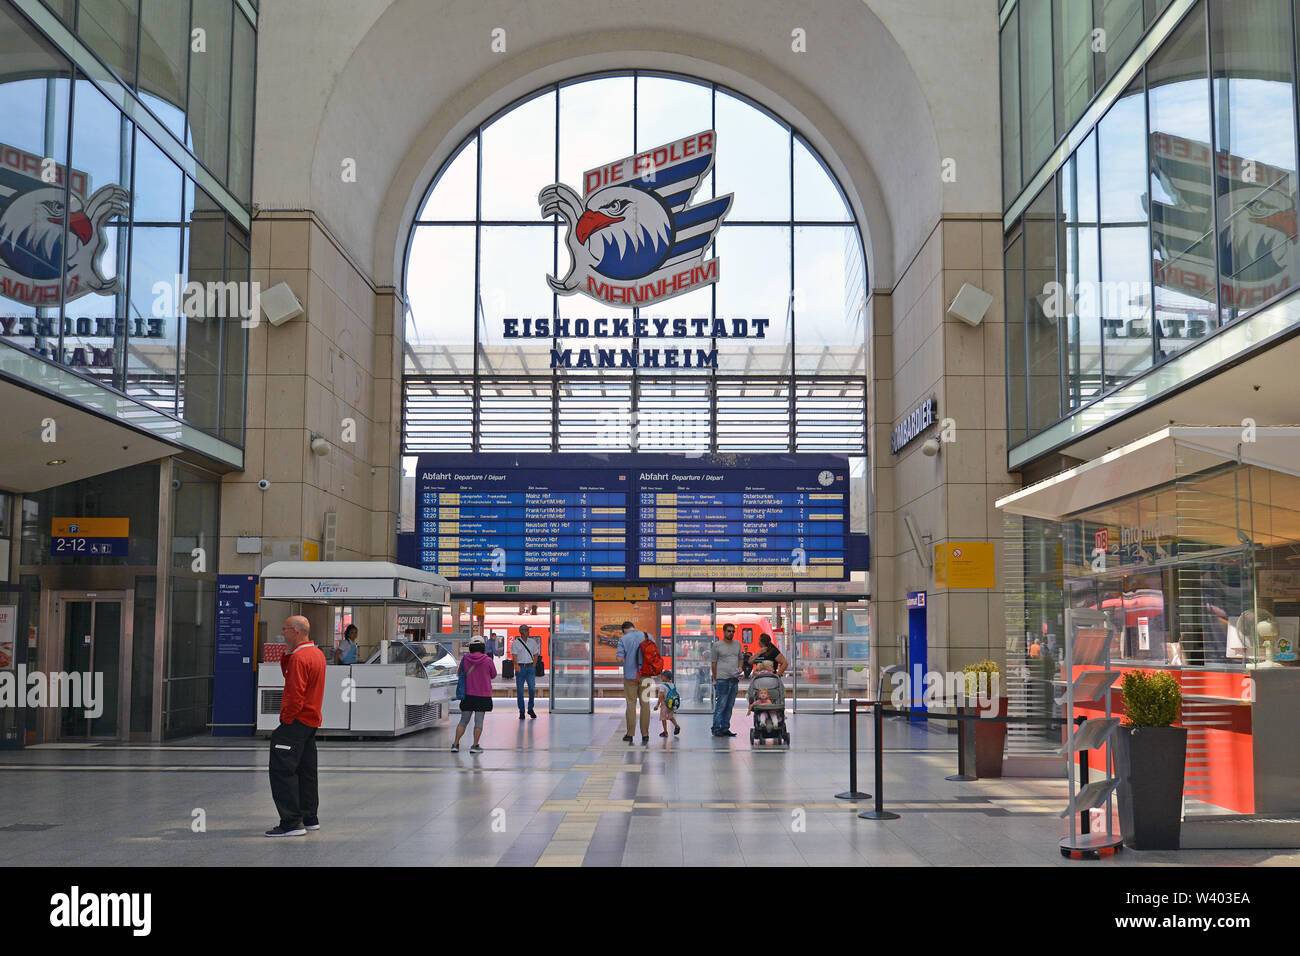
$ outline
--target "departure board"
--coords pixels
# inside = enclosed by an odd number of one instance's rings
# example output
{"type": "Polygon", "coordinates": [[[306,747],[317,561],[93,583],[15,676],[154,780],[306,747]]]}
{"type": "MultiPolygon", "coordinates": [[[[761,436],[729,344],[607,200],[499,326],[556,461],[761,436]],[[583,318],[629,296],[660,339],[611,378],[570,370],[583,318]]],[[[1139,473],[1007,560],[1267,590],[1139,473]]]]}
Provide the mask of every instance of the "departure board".
{"type": "Polygon", "coordinates": [[[415,546],[418,566],[450,579],[651,581],[693,579],[848,580],[849,493],[847,460],[830,456],[798,455],[729,456],[725,462],[650,455],[511,455],[423,454],[417,462],[415,546]]]}
{"type": "Polygon", "coordinates": [[[555,458],[520,467],[513,456],[421,456],[417,470],[416,547],[420,566],[450,579],[560,580],[621,579],[628,577],[629,473],[626,469],[563,467],[555,458]]]}
{"type": "Polygon", "coordinates": [[[670,466],[658,469],[640,467],[637,471],[637,577],[643,579],[738,578],[771,580],[798,579],[843,580],[847,578],[846,545],[849,497],[848,468],[841,464],[811,464],[799,467],[670,466]]]}

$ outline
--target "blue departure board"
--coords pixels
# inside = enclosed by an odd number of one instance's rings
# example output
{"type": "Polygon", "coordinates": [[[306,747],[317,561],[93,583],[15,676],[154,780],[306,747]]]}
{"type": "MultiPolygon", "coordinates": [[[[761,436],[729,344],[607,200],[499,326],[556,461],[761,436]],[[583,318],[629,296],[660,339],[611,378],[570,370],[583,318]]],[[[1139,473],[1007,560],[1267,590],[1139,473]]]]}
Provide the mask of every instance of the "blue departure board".
{"type": "Polygon", "coordinates": [[[767,455],[732,457],[725,463],[653,455],[428,455],[421,455],[417,464],[415,550],[418,565],[450,579],[553,580],[678,580],[682,579],[845,580],[848,576],[847,548],[849,492],[847,460],[833,456],[767,455]]]}
{"type": "Polygon", "coordinates": [[[732,578],[774,580],[843,580],[847,578],[846,545],[849,499],[848,469],[843,462],[810,461],[802,466],[783,456],[776,464],[750,459],[744,467],[672,464],[658,468],[641,466],[637,470],[637,578],[646,579],[732,578]]]}
{"type": "Polygon", "coordinates": [[[625,469],[566,466],[550,456],[521,465],[515,456],[479,455],[475,456],[421,456],[417,470],[416,551],[420,566],[450,579],[556,580],[625,579],[628,575],[630,473],[625,469]]]}

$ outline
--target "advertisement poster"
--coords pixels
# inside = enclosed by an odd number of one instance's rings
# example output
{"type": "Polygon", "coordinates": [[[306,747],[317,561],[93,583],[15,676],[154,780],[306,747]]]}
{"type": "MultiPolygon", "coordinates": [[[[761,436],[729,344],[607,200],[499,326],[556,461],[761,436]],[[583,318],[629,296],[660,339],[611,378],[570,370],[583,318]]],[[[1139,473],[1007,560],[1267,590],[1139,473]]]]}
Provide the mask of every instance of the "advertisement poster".
{"type": "Polygon", "coordinates": [[[642,601],[638,602],[620,601],[595,601],[594,606],[595,653],[594,660],[595,666],[611,666],[617,664],[616,649],[623,632],[621,626],[624,621],[631,620],[636,628],[653,637],[660,635],[658,602],[642,601]]]}
{"type": "Polygon", "coordinates": [[[16,626],[18,610],[17,606],[9,605],[0,606],[0,670],[14,670],[17,655],[16,648],[16,626]]]}

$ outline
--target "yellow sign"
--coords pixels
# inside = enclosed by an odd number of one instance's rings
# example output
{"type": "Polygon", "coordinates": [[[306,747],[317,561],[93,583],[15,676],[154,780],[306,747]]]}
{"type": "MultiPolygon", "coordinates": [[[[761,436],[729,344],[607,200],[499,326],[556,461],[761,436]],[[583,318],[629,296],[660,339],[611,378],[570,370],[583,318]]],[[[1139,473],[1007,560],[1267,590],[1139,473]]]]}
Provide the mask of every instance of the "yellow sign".
{"type": "Polygon", "coordinates": [[[995,587],[995,567],[994,546],[992,542],[950,542],[934,546],[934,561],[935,585],[937,589],[982,589],[995,587]]]}
{"type": "Polygon", "coordinates": [[[649,587],[630,587],[625,589],[625,599],[631,601],[644,601],[649,600],[649,587]]]}
{"type": "Polygon", "coordinates": [[[119,538],[129,538],[129,518],[54,518],[52,524],[52,537],[119,538]]]}
{"type": "Polygon", "coordinates": [[[319,554],[320,546],[318,543],[310,541],[304,541],[302,547],[302,557],[304,561],[319,561],[319,554]]]}
{"type": "Polygon", "coordinates": [[[625,589],[621,587],[593,587],[592,591],[593,595],[593,600],[600,601],[620,601],[624,600],[625,594],[625,589]]]}

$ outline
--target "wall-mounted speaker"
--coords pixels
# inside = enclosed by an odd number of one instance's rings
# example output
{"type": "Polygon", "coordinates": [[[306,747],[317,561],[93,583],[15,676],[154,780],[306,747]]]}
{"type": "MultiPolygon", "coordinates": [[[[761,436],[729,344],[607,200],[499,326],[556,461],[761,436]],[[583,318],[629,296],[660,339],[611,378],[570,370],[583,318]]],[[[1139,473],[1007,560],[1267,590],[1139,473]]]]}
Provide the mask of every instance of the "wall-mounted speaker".
{"type": "Polygon", "coordinates": [[[973,327],[979,326],[993,300],[993,296],[981,289],[969,283],[964,283],[948,309],[948,314],[965,322],[973,327]]]}
{"type": "Polygon", "coordinates": [[[286,282],[281,282],[260,294],[260,303],[263,313],[272,326],[278,326],[303,314],[303,307],[286,282]]]}

